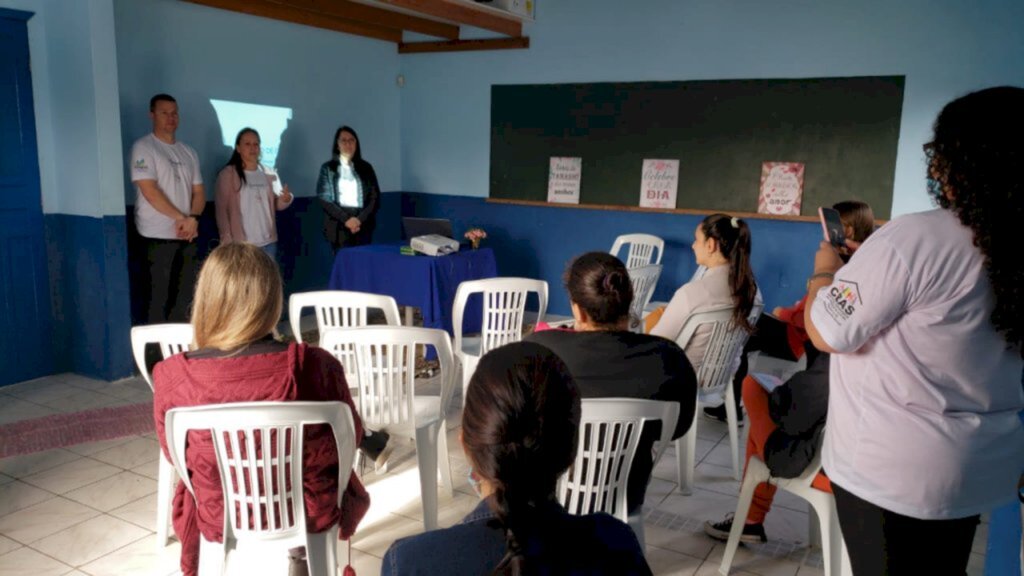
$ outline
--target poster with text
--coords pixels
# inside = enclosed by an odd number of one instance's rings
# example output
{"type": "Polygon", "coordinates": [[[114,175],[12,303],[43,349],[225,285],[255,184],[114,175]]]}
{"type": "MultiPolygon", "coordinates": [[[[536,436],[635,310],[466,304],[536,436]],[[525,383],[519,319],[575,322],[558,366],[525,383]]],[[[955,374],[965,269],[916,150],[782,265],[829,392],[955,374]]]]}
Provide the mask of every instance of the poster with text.
{"type": "Polygon", "coordinates": [[[805,167],[804,163],[788,162],[763,162],[757,212],[762,214],[783,215],[799,215],[801,211],[802,193],[805,167]]]}
{"type": "Polygon", "coordinates": [[[644,159],[642,167],[642,173],[640,197],[640,207],[655,208],[675,208],[678,184],[679,160],[675,159],[644,159]]]}
{"type": "Polygon", "coordinates": [[[550,157],[550,164],[547,202],[560,203],[579,204],[581,184],[582,158],[576,157],[550,157]]]}

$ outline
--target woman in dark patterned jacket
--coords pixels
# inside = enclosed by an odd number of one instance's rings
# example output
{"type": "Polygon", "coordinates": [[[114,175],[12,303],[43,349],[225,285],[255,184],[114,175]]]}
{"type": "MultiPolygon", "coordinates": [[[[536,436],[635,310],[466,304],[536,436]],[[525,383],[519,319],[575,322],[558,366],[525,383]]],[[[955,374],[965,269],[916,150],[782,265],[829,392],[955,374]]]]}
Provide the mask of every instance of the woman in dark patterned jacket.
{"type": "Polygon", "coordinates": [[[317,183],[317,196],[325,212],[324,234],[335,252],[340,248],[367,244],[371,243],[375,224],[375,219],[380,203],[380,190],[373,166],[361,158],[361,148],[357,134],[351,127],[341,126],[336,132],[332,147],[332,159],[322,165],[317,183]]]}

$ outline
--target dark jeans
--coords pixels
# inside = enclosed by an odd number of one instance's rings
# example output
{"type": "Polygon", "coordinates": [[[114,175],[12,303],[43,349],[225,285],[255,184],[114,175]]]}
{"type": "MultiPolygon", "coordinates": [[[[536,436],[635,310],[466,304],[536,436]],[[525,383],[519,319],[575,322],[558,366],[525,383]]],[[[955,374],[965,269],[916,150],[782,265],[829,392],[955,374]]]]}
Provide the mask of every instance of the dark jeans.
{"type": "Polygon", "coordinates": [[[147,317],[147,323],[180,322],[189,322],[190,309],[198,268],[196,243],[177,240],[166,240],[145,238],[149,279],[149,293],[147,317]]]}
{"type": "Polygon", "coordinates": [[[836,503],[841,531],[849,553],[853,574],[857,576],[900,576],[904,575],[961,576],[965,574],[979,517],[978,515],[953,520],[923,520],[909,517],[886,510],[859,498],[833,482],[832,487],[836,503]]]}

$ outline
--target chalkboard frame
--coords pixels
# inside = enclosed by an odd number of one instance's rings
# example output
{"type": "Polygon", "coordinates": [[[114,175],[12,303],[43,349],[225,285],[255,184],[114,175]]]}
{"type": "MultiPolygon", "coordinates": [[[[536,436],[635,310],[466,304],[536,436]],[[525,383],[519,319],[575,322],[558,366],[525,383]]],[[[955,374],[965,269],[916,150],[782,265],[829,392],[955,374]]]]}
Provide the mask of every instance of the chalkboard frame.
{"type": "Polygon", "coordinates": [[[492,201],[546,205],[549,157],[576,156],[583,158],[580,204],[550,204],[556,206],[696,214],[723,212],[748,217],[807,221],[816,219],[816,207],[856,198],[871,204],[879,220],[890,217],[905,76],[867,76],[836,78],[720,80],[562,84],[492,85],[490,196],[492,201]],[[806,167],[801,215],[780,217],[756,213],[762,161],[804,162],[806,167]],[[639,208],[641,164],[644,158],[677,158],[681,161],[676,209],[639,208]]]}

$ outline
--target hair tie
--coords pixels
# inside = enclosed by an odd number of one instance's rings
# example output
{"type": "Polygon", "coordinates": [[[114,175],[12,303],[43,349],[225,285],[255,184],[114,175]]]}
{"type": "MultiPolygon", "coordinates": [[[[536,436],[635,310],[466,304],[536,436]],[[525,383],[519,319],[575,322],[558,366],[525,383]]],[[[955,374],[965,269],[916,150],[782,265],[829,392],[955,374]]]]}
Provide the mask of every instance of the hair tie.
{"type": "Polygon", "coordinates": [[[739,226],[739,219],[736,217],[732,217],[730,221],[731,227],[734,228],[738,228],[739,226]]]}
{"type": "Polygon", "coordinates": [[[607,293],[611,292],[615,290],[615,280],[614,276],[618,273],[616,272],[612,272],[605,275],[602,280],[602,286],[603,290],[607,293]]]}

